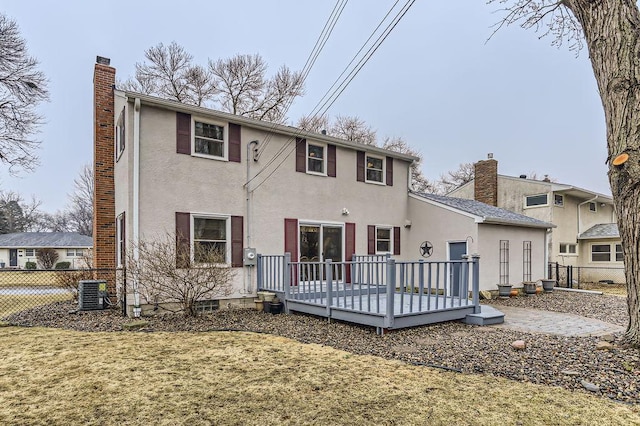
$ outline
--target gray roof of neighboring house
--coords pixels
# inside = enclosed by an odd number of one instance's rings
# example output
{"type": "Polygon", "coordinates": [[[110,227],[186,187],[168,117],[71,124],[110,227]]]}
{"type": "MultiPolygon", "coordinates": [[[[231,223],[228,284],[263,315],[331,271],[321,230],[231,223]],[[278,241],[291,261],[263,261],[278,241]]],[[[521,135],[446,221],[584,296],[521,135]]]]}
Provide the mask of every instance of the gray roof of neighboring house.
{"type": "Polygon", "coordinates": [[[12,233],[0,235],[0,247],[5,248],[43,248],[47,247],[54,248],[88,248],[93,246],[93,238],[73,232],[25,232],[21,233],[12,233]]]}
{"type": "Polygon", "coordinates": [[[500,208],[489,205],[475,200],[458,198],[432,194],[422,193],[414,193],[417,195],[424,198],[470,214],[481,218],[483,223],[491,223],[507,225],[515,225],[528,227],[545,228],[552,228],[556,225],[500,208]]]}
{"type": "Polygon", "coordinates": [[[579,234],[578,239],[589,239],[612,238],[620,238],[618,227],[616,223],[608,223],[606,224],[598,224],[593,226],[583,233],[579,234]]]}

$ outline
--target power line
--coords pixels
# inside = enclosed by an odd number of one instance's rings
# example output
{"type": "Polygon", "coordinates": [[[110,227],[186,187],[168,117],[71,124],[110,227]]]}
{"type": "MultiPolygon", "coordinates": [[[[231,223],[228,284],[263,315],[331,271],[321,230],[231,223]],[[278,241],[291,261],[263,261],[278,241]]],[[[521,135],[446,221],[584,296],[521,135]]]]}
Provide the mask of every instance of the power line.
{"type": "MultiPolygon", "coordinates": [[[[362,58],[358,62],[356,66],[350,71],[346,78],[339,83],[337,88],[331,92],[337,83],[374,35],[398,3],[397,0],[364,44],[327,92],[318,102],[312,111],[311,117],[324,114],[329,109],[381,45],[405,15],[415,2],[415,0],[408,0],[398,12],[362,58]]],[[[266,167],[274,162],[276,158],[284,153],[285,149],[289,147],[299,133],[299,129],[296,133],[287,140],[265,167],[262,168],[247,184],[259,176],[262,172],[266,170],[266,167]]],[[[256,190],[269,179],[295,150],[295,144],[276,166],[252,191],[256,190]]]]}

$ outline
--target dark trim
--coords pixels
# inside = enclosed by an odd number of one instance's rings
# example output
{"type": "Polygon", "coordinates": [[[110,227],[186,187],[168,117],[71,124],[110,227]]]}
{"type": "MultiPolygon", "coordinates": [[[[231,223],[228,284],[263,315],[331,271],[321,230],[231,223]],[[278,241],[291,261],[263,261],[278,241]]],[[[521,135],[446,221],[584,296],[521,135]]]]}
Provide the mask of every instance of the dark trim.
{"type": "Polygon", "coordinates": [[[296,138],[296,171],[299,172],[306,173],[306,139],[300,138],[296,138]]]}
{"type": "Polygon", "coordinates": [[[176,152],[179,154],[184,154],[191,155],[191,115],[186,113],[176,112],[176,152]]]}
{"type": "Polygon", "coordinates": [[[393,186],[393,158],[387,156],[386,159],[386,185],[389,186],[393,186]]]}
{"type": "Polygon", "coordinates": [[[371,255],[375,255],[376,253],[376,229],[375,225],[368,225],[367,228],[367,237],[368,245],[367,243],[368,250],[368,254],[371,255]]]}
{"type": "Polygon", "coordinates": [[[394,242],[393,253],[395,255],[400,255],[401,245],[401,231],[400,227],[393,227],[394,242]]]}
{"type": "Polygon", "coordinates": [[[327,175],[330,177],[336,177],[336,170],[337,166],[336,155],[336,146],[329,144],[327,147],[327,175]]]}
{"type": "Polygon", "coordinates": [[[243,216],[231,216],[231,267],[243,267],[243,247],[244,243],[243,234],[243,216]]]}
{"type": "MultiPolygon", "coordinates": [[[[356,223],[345,223],[345,262],[351,262],[355,253],[356,247],[356,223]]],[[[351,265],[347,263],[345,272],[346,276],[345,279],[347,283],[351,283],[351,265]]]]}
{"type": "Polygon", "coordinates": [[[241,162],[241,126],[237,124],[229,123],[228,128],[228,161],[233,162],[241,162]]]}
{"type": "Polygon", "coordinates": [[[284,218],[284,251],[290,253],[292,262],[298,262],[298,219],[284,218]]]}
{"type": "Polygon", "coordinates": [[[363,151],[358,151],[356,152],[357,160],[357,165],[356,163],[357,171],[357,181],[362,182],[366,181],[365,180],[365,152],[363,151]]]}
{"type": "Polygon", "coordinates": [[[190,231],[191,217],[190,213],[180,212],[175,212],[176,232],[176,268],[186,268],[190,267],[190,231]],[[188,253],[189,255],[180,256],[180,253],[188,253]]]}

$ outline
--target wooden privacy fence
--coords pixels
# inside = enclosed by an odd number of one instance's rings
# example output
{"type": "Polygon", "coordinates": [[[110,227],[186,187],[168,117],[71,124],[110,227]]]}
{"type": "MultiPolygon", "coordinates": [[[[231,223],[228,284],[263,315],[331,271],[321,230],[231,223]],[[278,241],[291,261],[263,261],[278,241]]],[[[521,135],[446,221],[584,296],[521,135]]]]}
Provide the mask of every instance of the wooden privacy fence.
{"type": "Polygon", "coordinates": [[[299,311],[377,327],[380,332],[385,329],[399,328],[464,318],[469,314],[480,314],[479,293],[479,256],[471,256],[459,261],[428,262],[423,260],[413,261],[397,261],[387,255],[354,255],[352,261],[346,262],[292,262],[288,253],[284,255],[258,255],[257,273],[258,289],[276,292],[285,302],[286,311],[299,311]]]}

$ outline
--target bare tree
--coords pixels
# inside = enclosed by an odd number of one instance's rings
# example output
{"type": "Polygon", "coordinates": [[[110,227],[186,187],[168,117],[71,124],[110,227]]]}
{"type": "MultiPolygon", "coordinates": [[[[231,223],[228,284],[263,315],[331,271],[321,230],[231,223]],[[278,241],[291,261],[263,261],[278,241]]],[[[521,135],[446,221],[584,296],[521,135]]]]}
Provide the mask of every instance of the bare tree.
{"type": "Polygon", "coordinates": [[[456,170],[449,171],[441,175],[440,179],[435,184],[437,193],[446,194],[459,187],[473,180],[475,176],[475,169],[473,163],[461,163],[456,170]]]}
{"type": "Polygon", "coordinates": [[[74,181],[74,191],[69,197],[69,205],[66,211],[68,226],[71,230],[87,236],[92,236],[93,226],[93,206],[94,182],[93,169],[91,164],[85,164],[78,176],[74,181]]]}
{"type": "Polygon", "coordinates": [[[21,36],[16,22],[8,18],[4,14],[0,14],[0,162],[8,165],[10,173],[15,174],[20,170],[33,171],[39,162],[35,151],[41,143],[32,137],[42,123],[42,117],[36,112],[36,108],[39,103],[48,100],[47,81],[43,73],[37,69],[38,61],[28,55],[25,41],[21,36]]]}
{"type": "Polygon", "coordinates": [[[422,155],[417,151],[409,146],[403,139],[398,137],[392,138],[386,137],[382,147],[393,151],[414,156],[418,158],[411,165],[411,186],[414,191],[430,193],[436,192],[434,186],[422,173],[422,155]]]}
{"type": "Polygon", "coordinates": [[[13,191],[0,191],[0,233],[28,232],[39,231],[43,228],[43,214],[40,209],[41,201],[36,199],[34,195],[28,203],[21,195],[13,191]]]}
{"type": "Polygon", "coordinates": [[[337,137],[351,141],[361,143],[367,145],[376,145],[376,131],[362,120],[355,116],[337,116],[330,130],[330,134],[337,137]]]}
{"type": "Polygon", "coordinates": [[[602,102],[607,126],[608,172],[623,250],[627,287],[629,320],[624,340],[631,345],[640,348],[640,257],[638,251],[640,244],[640,91],[637,83],[640,79],[640,36],[640,11],[635,0],[499,0],[505,16],[498,26],[518,24],[527,29],[533,28],[554,36],[554,45],[568,40],[570,48],[579,49],[585,41],[602,102]]]}
{"type": "Polygon", "coordinates": [[[327,115],[318,115],[314,116],[304,116],[299,119],[296,125],[297,128],[307,131],[316,133],[329,132],[329,119],[327,115]]]}
{"type": "Polygon", "coordinates": [[[200,263],[195,264],[191,261],[192,255],[188,246],[177,244],[175,235],[165,234],[156,239],[139,241],[135,249],[128,250],[127,261],[127,274],[137,285],[137,291],[145,298],[147,303],[156,305],[170,311],[179,311],[188,316],[194,316],[198,315],[197,306],[197,301],[213,299],[229,296],[232,290],[231,283],[236,271],[224,264],[224,254],[213,248],[197,246],[194,258],[198,259],[200,263]],[[187,267],[177,267],[177,265],[190,265],[187,267]],[[133,254],[136,250],[138,254],[137,259],[133,254]],[[178,309],[172,309],[173,305],[178,305],[178,309]]]}
{"type": "Polygon", "coordinates": [[[199,106],[208,106],[235,114],[278,123],[285,122],[286,112],[293,99],[302,95],[304,91],[302,74],[283,66],[271,78],[267,78],[267,64],[260,55],[236,55],[230,58],[213,60],[209,59],[206,67],[193,63],[193,56],[175,42],[167,46],[161,43],[146,50],[144,63],[136,63],[136,76],[118,84],[121,88],[157,96],[199,106]]]}

